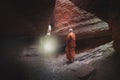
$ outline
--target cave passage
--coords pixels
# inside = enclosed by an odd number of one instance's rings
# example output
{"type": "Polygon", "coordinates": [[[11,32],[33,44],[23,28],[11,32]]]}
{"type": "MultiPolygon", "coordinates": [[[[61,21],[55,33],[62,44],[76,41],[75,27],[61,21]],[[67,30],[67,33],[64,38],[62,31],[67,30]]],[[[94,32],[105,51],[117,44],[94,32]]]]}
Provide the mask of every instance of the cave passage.
{"type": "MultiPolygon", "coordinates": [[[[119,66],[120,64],[120,59],[116,51],[120,52],[119,51],[119,36],[117,39],[116,37],[119,33],[118,23],[119,21],[119,17],[115,17],[119,14],[116,13],[118,8],[107,16],[108,13],[98,14],[99,10],[101,11],[103,10],[99,8],[101,4],[97,5],[100,0],[95,0],[95,2],[89,9],[89,5],[92,0],[90,0],[84,6],[84,1],[82,0],[28,0],[30,1],[24,0],[10,0],[12,1],[5,0],[4,2],[0,1],[0,11],[1,9],[0,18],[0,27],[1,25],[0,33],[1,37],[0,41],[1,45],[0,60],[0,80],[9,80],[7,79],[16,80],[120,80],[119,74],[120,74],[119,66]],[[48,24],[52,26],[52,35],[56,36],[59,40],[60,44],[60,48],[59,52],[55,53],[54,56],[43,56],[37,49],[38,45],[37,41],[41,39],[41,36],[46,36],[48,28],[48,24]],[[68,33],[68,28],[73,28],[76,34],[77,38],[76,45],[77,43],[75,60],[72,64],[67,63],[65,52],[66,37],[68,33]],[[98,12],[94,12],[97,8],[98,8],[98,12]],[[117,23],[113,21],[114,20],[118,20],[117,23]],[[82,5],[79,1],[83,2],[82,5]],[[116,24],[115,28],[112,27],[116,24]],[[110,16],[113,18],[107,18],[110,16]],[[112,19],[113,24],[112,25],[111,19],[112,19]]],[[[104,4],[104,5],[108,2],[105,2],[104,4]]],[[[55,47],[57,46],[51,45],[55,47]]],[[[53,47],[47,48],[49,49],[53,47]]],[[[107,9],[108,7],[104,8],[107,9]]]]}

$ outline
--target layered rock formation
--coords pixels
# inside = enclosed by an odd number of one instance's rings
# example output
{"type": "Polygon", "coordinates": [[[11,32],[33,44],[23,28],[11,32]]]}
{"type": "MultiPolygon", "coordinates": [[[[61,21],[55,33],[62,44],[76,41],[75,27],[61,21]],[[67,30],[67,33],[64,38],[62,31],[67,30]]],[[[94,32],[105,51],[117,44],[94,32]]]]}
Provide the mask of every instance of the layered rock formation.
{"type": "MultiPolygon", "coordinates": [[[[54,33],[55,33],[61,37],[64,42],[65,40],[65,39],[68,33],[69,28],[73,28],[75,33],[76,33],[77,37],[77,40],[81,40],[81,41],[77,43],[80,43],[84,41],[82,40],[86,41],[83,43],[86,43],[87,41],[88,44],[81,44],[84,45],[90,45],[87,40],[92,39],[99,38],[100,40],[100,36],[102,40],[102,37],[107,36],[107,38],[110,38],[110,34],[111,36],[109,29],[109,25],[105,22],[93,14],[82,9],[78,7],[73,3],[69,0],[56,0],[55,13],[54,12],[55,16],[55,28],[54,33]]],[[[97,44],[93,41],[92,42],[93,44],[97,44]]],[[[105,41],[104,39],[103,42],[105,41]]]]}
{"type": "MultiPolygon", "coordinates": [[[[41,1],[35,0],[30,0],[29,2],[26,0],[22,0],[18,1],[14,0],[8,1],[10,0],[3,0],[5,1],[0,1],[0,11],[1,9],[0,18],[1,22],[0,23],[1,28],[0,31],[0,35],[8,36],[13,35],[31,36],[34,36],[46,33],[46,30],[50,19],[52,15],[53,17],[53,11],[55,3],[55,0],[39,0],[41,1]]],[[[93,13],[104,20],[107,21],[110,27],[112,33],[112,37],[114,41],[114,45],[115,49],[119,52],[120,48],[119,43],[120,45],[120,38],[118,37],[120,33],[119,30],[120,30],[119,26],[120,20],[120,15],[119,17],[120,12],[119,1],[117,0],[69,0],[73,3],[70,8],[70,3],[68,6],[68,10],[71,10],[72,5],[73,6],[77,6],[75,8],[77,7],[78,12],[74,11],[73,10],[72,8],[72,11],[68,11],[68,12],[69,15],[66,14],[66,12],[62,14],[66,15],[64,19],[68,16],[72,15],[74,12],[76,17],[77,15],[85,13],[87,16],[88,17],[93,16],[93,18],[95,17],[92,13],[93,13]],[[89,11],[91,13],[88,14],[89,11]],[[80,12],[83,11],[83,13],[80,12]],[[83,10],[87,10],[85,11],[83,10]]],[[[74,23],[79,23],[79,21],[82,22],[80,18],[74,19],[75,17],[73,16],[70,17],[72,20],[70,20],[69,24],[74,23]]],[[[95,21],[95,22],[92,20],[93,21],[92,23],[101,23],[104,25],[106,26],[106,22],[105,25],[104,22],[100,22],[100,20],[95,21]]],[[[68,2],[68,0],[60,0],[63,4],[68,2]]],[[[65,22],[60,26],[68,26],[66,23],[69,23],[63,20],[65,22]]],[[[80,25],[85,26],[81,23],[77,25],[73,24],[74,26],[78,26],[80,25]]],[[[91,19],[92,18],[85,18],[87,19],[91,19]]],[[[89,23],[85,23],[87,24],[91,23],[87,21],[89,23]]],[[[90,31],[94,31],[93,29],[90,31]]],[[[63,5],[62,8],[64,8],[63,5]]],[[[84,22],[86,22],[85,19],[84,22]]],[[[52,21],[53,23],[55,22],[53,21],[52,21]]],[[[80,35],[79,39],[81,37],[80,35]]],[[[79,33],[81,30],[80,28],[80,30],[79,33]]],[[[51,20],[53,20],[52,18],[51,20]]]]}
{"type": "Polygon", "coordinates": [[[119,24],[120,26],[119,22],[120,24],[120,18],[119,13],[120,15],[120,9],[119,4],[120,4],[119,0],[71,0],[74,4],[75,2],[75,5],[79,7],[95,14],[107,22],[109,22],[107,23],[111,26],[110,27],[112,33],[112,37],[114,41],[113,45],[116,50],[116,51],[120,53],[120,36],[119,38],[120,33],[120,29],[119,24]]]}

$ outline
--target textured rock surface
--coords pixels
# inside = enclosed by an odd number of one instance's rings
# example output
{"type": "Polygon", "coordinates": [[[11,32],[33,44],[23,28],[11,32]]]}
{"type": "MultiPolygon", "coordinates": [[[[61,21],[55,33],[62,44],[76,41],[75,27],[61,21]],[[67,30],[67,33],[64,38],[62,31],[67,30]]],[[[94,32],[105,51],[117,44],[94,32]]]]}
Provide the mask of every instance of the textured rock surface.
{"type": "MultiPolygon", "coordinates": [[[[51,15],[53,16],[52,13],[54,7],[55,1],[56,0],[39,0],[41,1],[33,0],[35,1],[31,0],[29,2],[25,0],[17,1],[11,0],[13,1],[5,0],[0,2],[0,8],[1,12],[0,15],[0,19],[1,23],[0,24],[1,28],[0,31],[0,35],[8,35],[6,36],[12,35],[16,35],[29,36],[27,35],[33,36],[38,35],[42,33],[46,32],[47,27],[49,23],[50,22],[48,22],[51,15]]],[[[75,6],[79,7],[81,11],[81,8],[86,10],[89,12],[93,13],[104,20],[107,21],[110,26],[111,32],[112,32],[112,36],[114,40],[114,48],[119,52],[120,48],[119,43],[120,45],[120,38],[118,37],[120,33],[119,30],[120,30],[119,25],[120,21],[120,17],[119,15],[120,13],[119,0],[69,0],[72,1],[75,5],[75,6]]],[[[69,2],[68,1],[68,0],[59,0],[63,3],[69,2]]],[[[71,11],[70,13],[68,9],[68,14],[71,15],[71,11]]],[[[76,19],[74,19],[73,21],[75,24],[76,19]]],[[[76,21],[82,20],[78,18],[77,18],[78,20],[76,21]]],[[[62,24],[66,25],[66,22],[62,24]]],[[[68,7],[71,9],[71,8],[69,5],[68,7]]],[[[76,13],[80,13],[78,12],[73,12],[76,13]]],[[[63,17],[65,17],[65,18],[69,15],[63,17]]],[[[51,22],[54,23],[54,21],[51,22]]],[[[71,17],[73,17],[72,15],[71,17]]]]}
{"type": "MultiPolygon", "coordinates": [[[[7,79],[18,80],[75,80],[84,79],[93,78],[93,80],[98,80],[100,78],[99,80],[113,80],[114,76],[116,80],[119,80],[117,75],[119,74],[119,65],[118,67],[119,58],[118,56],[113,58],[108,59],[109,56],[113,56],[111,55],[114,54],[114,50],[112,47],[112,42],[101,46],[91,50],[80,53],[76,55],[75,62],[71,64],[68,64],[66,59],[65,55],[66,54],[55,57],[52,57],[46,58],[42,56],[40,55],[42,54],[36,55],[36,50],[35,45],[30,45],[26,50],[22,48],[26,47],[25,46],[25,43],[20,41],[13,40],[9,41],[8,39],[9,42],[6,42],[6,45],[4,45],[4,49],[1,50],[6,51],[3,53],[7,53],[9,54],[8,56],[10,57],[1,57],[0,59],[1,59],[0,61],[2,65],[0,66],[1,76],[0,74],[0,79],[9,80],[7,79]],[[22,54],[22,51],[29,55],[30,56],[18,56],[22,54]],[[95,69],[96,72],[95,75],[91,75],[94,73],[90,73],[94,70],[92,69],[95,69]],[[87,70],[84,73],[83,71],[82,73],[83,69],[87,70]],[[90,76],[84,77],[85,76],[89,74],[91,74],[90,76]],[[89,70],[86,69],[90,68],[89,69],[89,70]],[[112,75],[112,76],[109,75],[113,74],[112,75]],[[94,68],[92,67],[94,66],[94,68]],[[97,68],[97,72],[96,70],[97,68]],[[11,42],[12,41],[12,44],[11,42]],[[26,51],[23,51],[24,50],[26,51]],[[101,62],[98,62],[99,61],[101,62]],[[95,64],[95,67],[94,65],[95,64]],[[105,72],[102,72],[103,71],[105,72]],[[107,73],[109,74],[106,74],[107,73]],[[82,78],[83,77],[85,78],[82,78]],[[105,77],[107,78],[104,78],[105,77]]],[[[3,54],[6,55],[8,54],[3,54]]]]}
{"type": "Polygon", "coordinates": [[[112,36],[114,41],[114,47],[116,50],[116,51],[120,53],[120,38],[118,37],[120,34],[120,29],[119,24],[120,26],[119,22],[120,24],[120,18],[119,13],[120,15],[120,9],[119,4],[120,4],[119,0],[93,0],[95,1],[91,0],[71,0],[74,4],[75,2],[75,5],[79,7],[95,14],[104,20],[107,21],[110,26],[111,32],[112,32],[112,36]]]}
{"type": "Polygon", "coordinates": [[[82,9],[77,6],[69,0],[56,0],[55,13],[54,12],[55,16],[55,28],[54,33],[58,35],[59,35],[63,42],[64,42],[68,33],[68,29],[71,28],[73,28],[75,33],[76,33],[77,38],[79,47],[82,48],[83,47],[80,47],[81,46],[87,45],[91,45],[88,41],[88,40],[91,41],[92,45],[94,45],[102,44],[111,40],[111,38],[110,40],[111,34],[109,30],[109,25],[105,22],[101,20],[101,19],[97,17],[93,14],[82,9]]]}
{"type": "Polygon", "coordinates": [[[69,28],[73,28],[75,33],[77,34],[77,38],[78,40],[80,39],[99,36],[110,35],[109,27],[108,27],[109,25],[105,22],[100,19],[93,14],[90,13],[82,9],[77,7],[75,4],[68,0],[63,0],[65,1],[60,0],[56,0],[55,15],[55,30],[54,32],[61,36],[65,38],[68,33],[68,30],[69,28]]]}
{"type": "MultiPolygon", "coordinates": [[[[113,41],[104,45],[102,45],[91,50],[83,52],[84,53],[77,54],[75,59],[74,63],[69,64],[66,59],[65,56],[66,55],[60,55],[57,57],[51,57],[47,58],[40,56],[40,54],[37,56],[32,55],[30,56],[23,56],[19,58],[18,59],[26,66],[28,71],[27,71],[26,75],[27,79],[25,80],[34,80],[34,79],[38,80],[42,79],[47,80],[80,80],[85,80],[89,79],[91,80],[95,80],[99,78],[103,80],[110,80],[114,79],[111,77],[116,75],[116,74],[114,70],[116,70],[114,67],[113,69],[111,68],[115,66],[111,63],[111,57],[110,59],[108,58],[114,54],[114,50],[112,46],[113,41]],[[109,76],[109,74],[113,74],[112,73],[111,70],[114,71],[113,75],[109,76]],[[101,75],[101,70],[105,70],[103,72],[101,75]],[[107,77],[107,79],[102,79],[105,77],[107,77]],[[96,71],[95,72],[95,73],[92,72],[96,71]],[[101,76],[104,75],[106,76],[101,76]],[[106,61],[107,59],[107,63],[106,61]],[[103,67],[104,65],[104,69],[103,67]],[[107,74],[105,73],[109,73],[107,74]],[[109,66],[110,65],[112,66],[109,66]]],[[[117,61],[115,65],[118,65],[118,63],[117,61]]],[[[116,80],[118,80],[118,77],[116,77],[116,80]]],[[[29,55],[29,51],[27,49],[28,53],[29,55]]],[[[117,69],[119,68],[117,67],[116,67],[117,69]]]]}

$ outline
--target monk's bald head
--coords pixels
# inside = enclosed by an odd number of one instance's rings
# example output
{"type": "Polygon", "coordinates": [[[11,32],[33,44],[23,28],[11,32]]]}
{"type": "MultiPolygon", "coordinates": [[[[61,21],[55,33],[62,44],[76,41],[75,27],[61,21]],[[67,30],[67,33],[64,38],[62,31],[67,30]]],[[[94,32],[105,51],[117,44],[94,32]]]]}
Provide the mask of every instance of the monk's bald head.
{"type": "Polygon", "coordinates": [[[73,32],[73,29],[71,28],[70,27],[69,32],[73,32]]]}

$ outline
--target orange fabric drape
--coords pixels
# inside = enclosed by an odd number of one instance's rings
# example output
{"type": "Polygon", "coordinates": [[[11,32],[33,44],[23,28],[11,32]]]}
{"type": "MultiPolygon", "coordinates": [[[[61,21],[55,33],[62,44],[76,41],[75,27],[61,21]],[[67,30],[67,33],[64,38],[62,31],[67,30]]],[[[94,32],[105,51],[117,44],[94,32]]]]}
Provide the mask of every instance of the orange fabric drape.
{"type": "Polygon", "coordinates": [[[76,42],[76,37],[74,33],[72,32],[68,34],[67,39],[66,50],[65,48],[66,54],[66,58],[71,61],[72,60],[73,60],[75,56],[75,52],[76,42]]]}

